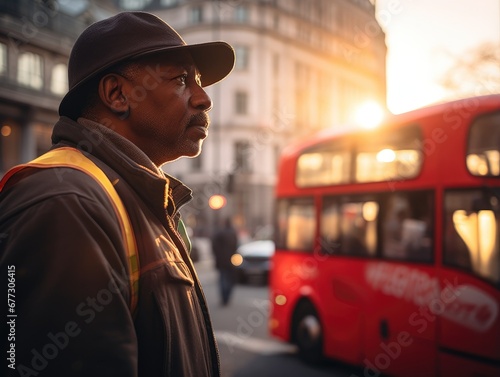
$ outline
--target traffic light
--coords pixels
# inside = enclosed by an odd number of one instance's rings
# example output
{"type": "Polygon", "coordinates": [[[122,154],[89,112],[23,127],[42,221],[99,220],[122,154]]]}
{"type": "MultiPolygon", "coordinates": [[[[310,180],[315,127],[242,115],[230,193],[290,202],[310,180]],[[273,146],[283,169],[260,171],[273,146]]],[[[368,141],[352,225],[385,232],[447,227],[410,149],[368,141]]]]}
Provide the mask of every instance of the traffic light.
{"type": "Polygon", "coordinates": [[[222,208],[226,205],[227,200],[226,200],[225,196],[217,194],[211,196],[208,201],[209,207],[214,210],[218,210],[222,208]]]}

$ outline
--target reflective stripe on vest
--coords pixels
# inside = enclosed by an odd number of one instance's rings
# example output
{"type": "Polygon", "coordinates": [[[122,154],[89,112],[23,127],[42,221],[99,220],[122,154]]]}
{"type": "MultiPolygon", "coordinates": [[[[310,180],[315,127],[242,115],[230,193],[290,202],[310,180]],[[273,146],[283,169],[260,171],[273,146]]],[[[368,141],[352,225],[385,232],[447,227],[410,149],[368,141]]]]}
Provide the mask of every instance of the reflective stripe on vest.
{"type": "Polygon", "coordinates": [[[127,255],[127,259],[129,268],[130,300],[129,305],[130,311],[134,315],[137,307],[138,299],[140,266],[135,237],[128,214],[116,190],[111,182],[101,169],[85,156],[78,149],[67,147],[63,147],[50,151],[30,162],[26,164],[19,165],[8,171],[0,182],[0,193],[7,182],[7,181],[20,171],[26,168],[72,168],[86,173],[97,181],[109,198],[116,213],[120,227],[127,255]]]}
{"type": "Polygon", "coordinates": [[[184,242],[188,252],[188,254],[190,254],[192,250],[192,243],[184,223],[182,219],[179,219],[177,229],[183,241],[184,242]]]}

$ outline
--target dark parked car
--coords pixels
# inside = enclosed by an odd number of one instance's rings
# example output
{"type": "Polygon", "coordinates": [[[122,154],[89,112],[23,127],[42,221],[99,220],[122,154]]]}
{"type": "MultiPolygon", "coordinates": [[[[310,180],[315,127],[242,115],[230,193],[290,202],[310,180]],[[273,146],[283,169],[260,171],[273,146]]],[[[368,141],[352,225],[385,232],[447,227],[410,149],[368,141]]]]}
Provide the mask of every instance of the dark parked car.
{"type": "Polygon", "coordinates": [[[242,245],[237,249],[237,253],[233,255],[232,260],[233,265],[235,265],[237,270],[237,278],[239,283],[242,283],[258,281],[267,283],[270,269],[271,269],[271,258],[274,254],[275,248],[274,242],[270,240],[257,240],[242,245]]]}

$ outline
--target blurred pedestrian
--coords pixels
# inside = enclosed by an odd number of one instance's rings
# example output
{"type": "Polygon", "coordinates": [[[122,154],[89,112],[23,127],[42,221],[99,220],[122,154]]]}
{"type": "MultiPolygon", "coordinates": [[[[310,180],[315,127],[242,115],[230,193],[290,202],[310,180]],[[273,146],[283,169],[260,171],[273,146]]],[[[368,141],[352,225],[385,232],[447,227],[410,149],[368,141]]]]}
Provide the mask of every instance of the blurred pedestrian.
{"type": "Polygon", "coordinates": [[[191,260],[179,208],[191,199],[191,190],[161,170],[160,165],[184,156],[197,156],[208,133],[211,100],[203,88],[222,80],[234,67],[234,49],[223,41],[187,45],[175,30],[156,16],[143,12],[124,12],[92,24],[80,35],[73,47],[68,64],[69,90],[59,107],[60,120],[54,125],[51,151],[31,164],[19,166],[8,172],[0,184],[0,267],[2,277],[11,279],[15,292],[15,361],[7,371],[18,376],[42,376],[199,377],[220,375],[218,353],[206,302],[191,260]]]}
{"type": "Polygon", "coordinates": [[[238,235],[229,218],[226,218],[224,222],[224,226],[215,232],[212,242],[212,250],[219,275],[219,288],[221,300],[221,304],[224,306],[228,305],[236,280],[236,271],[231,259],[236,252],[238,245],[238,235]]]}

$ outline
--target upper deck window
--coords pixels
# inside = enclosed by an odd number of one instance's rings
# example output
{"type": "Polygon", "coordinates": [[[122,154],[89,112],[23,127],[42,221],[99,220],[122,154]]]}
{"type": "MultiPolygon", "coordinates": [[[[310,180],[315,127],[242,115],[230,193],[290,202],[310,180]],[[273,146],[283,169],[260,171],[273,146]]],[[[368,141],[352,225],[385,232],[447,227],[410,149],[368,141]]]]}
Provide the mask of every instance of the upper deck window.
{"type": "Polygon", "coordinates": [[[349,182],[349,174],[351,162],[351,155],[349,150],[336,149],[334,145],[322,149],[312,150],[300,156],[298,161],[296,182],[298,186],[302,187],[323,185],[340,184],[349,182]]]}
{"type": "Polygon", "coordinates": [[[415,125],[413,125],[379,134],[369,135],[358,141],[358,147],[356,155],[356,160],[355,182],[370,182],[389,181],[413,178],[417,176],[420,171],[423,160],[423,156],[420,149],[422,144],[421,142],[422,138],[420,128],[415,125]]]}
{"type": "Polygon", "coordinates": [[[350,141],[350,136],[342,137],[319,147],[305,151],[297,160],[296,184],[300,187],[321,186],[341,184],[389,181],[413,178],[419,174],[423,161],[423,155],[421,151],[422,137],[420,127],[416,125],[411,125],[399,129],[367,134],[350,141]]]}
{"type": "Polygon", "coordinates": [[[489,114],[479,118],[472,124],[468,141],[466,162],[469,172],[476,176],[500,176],[500,112],[489,114]]]}

